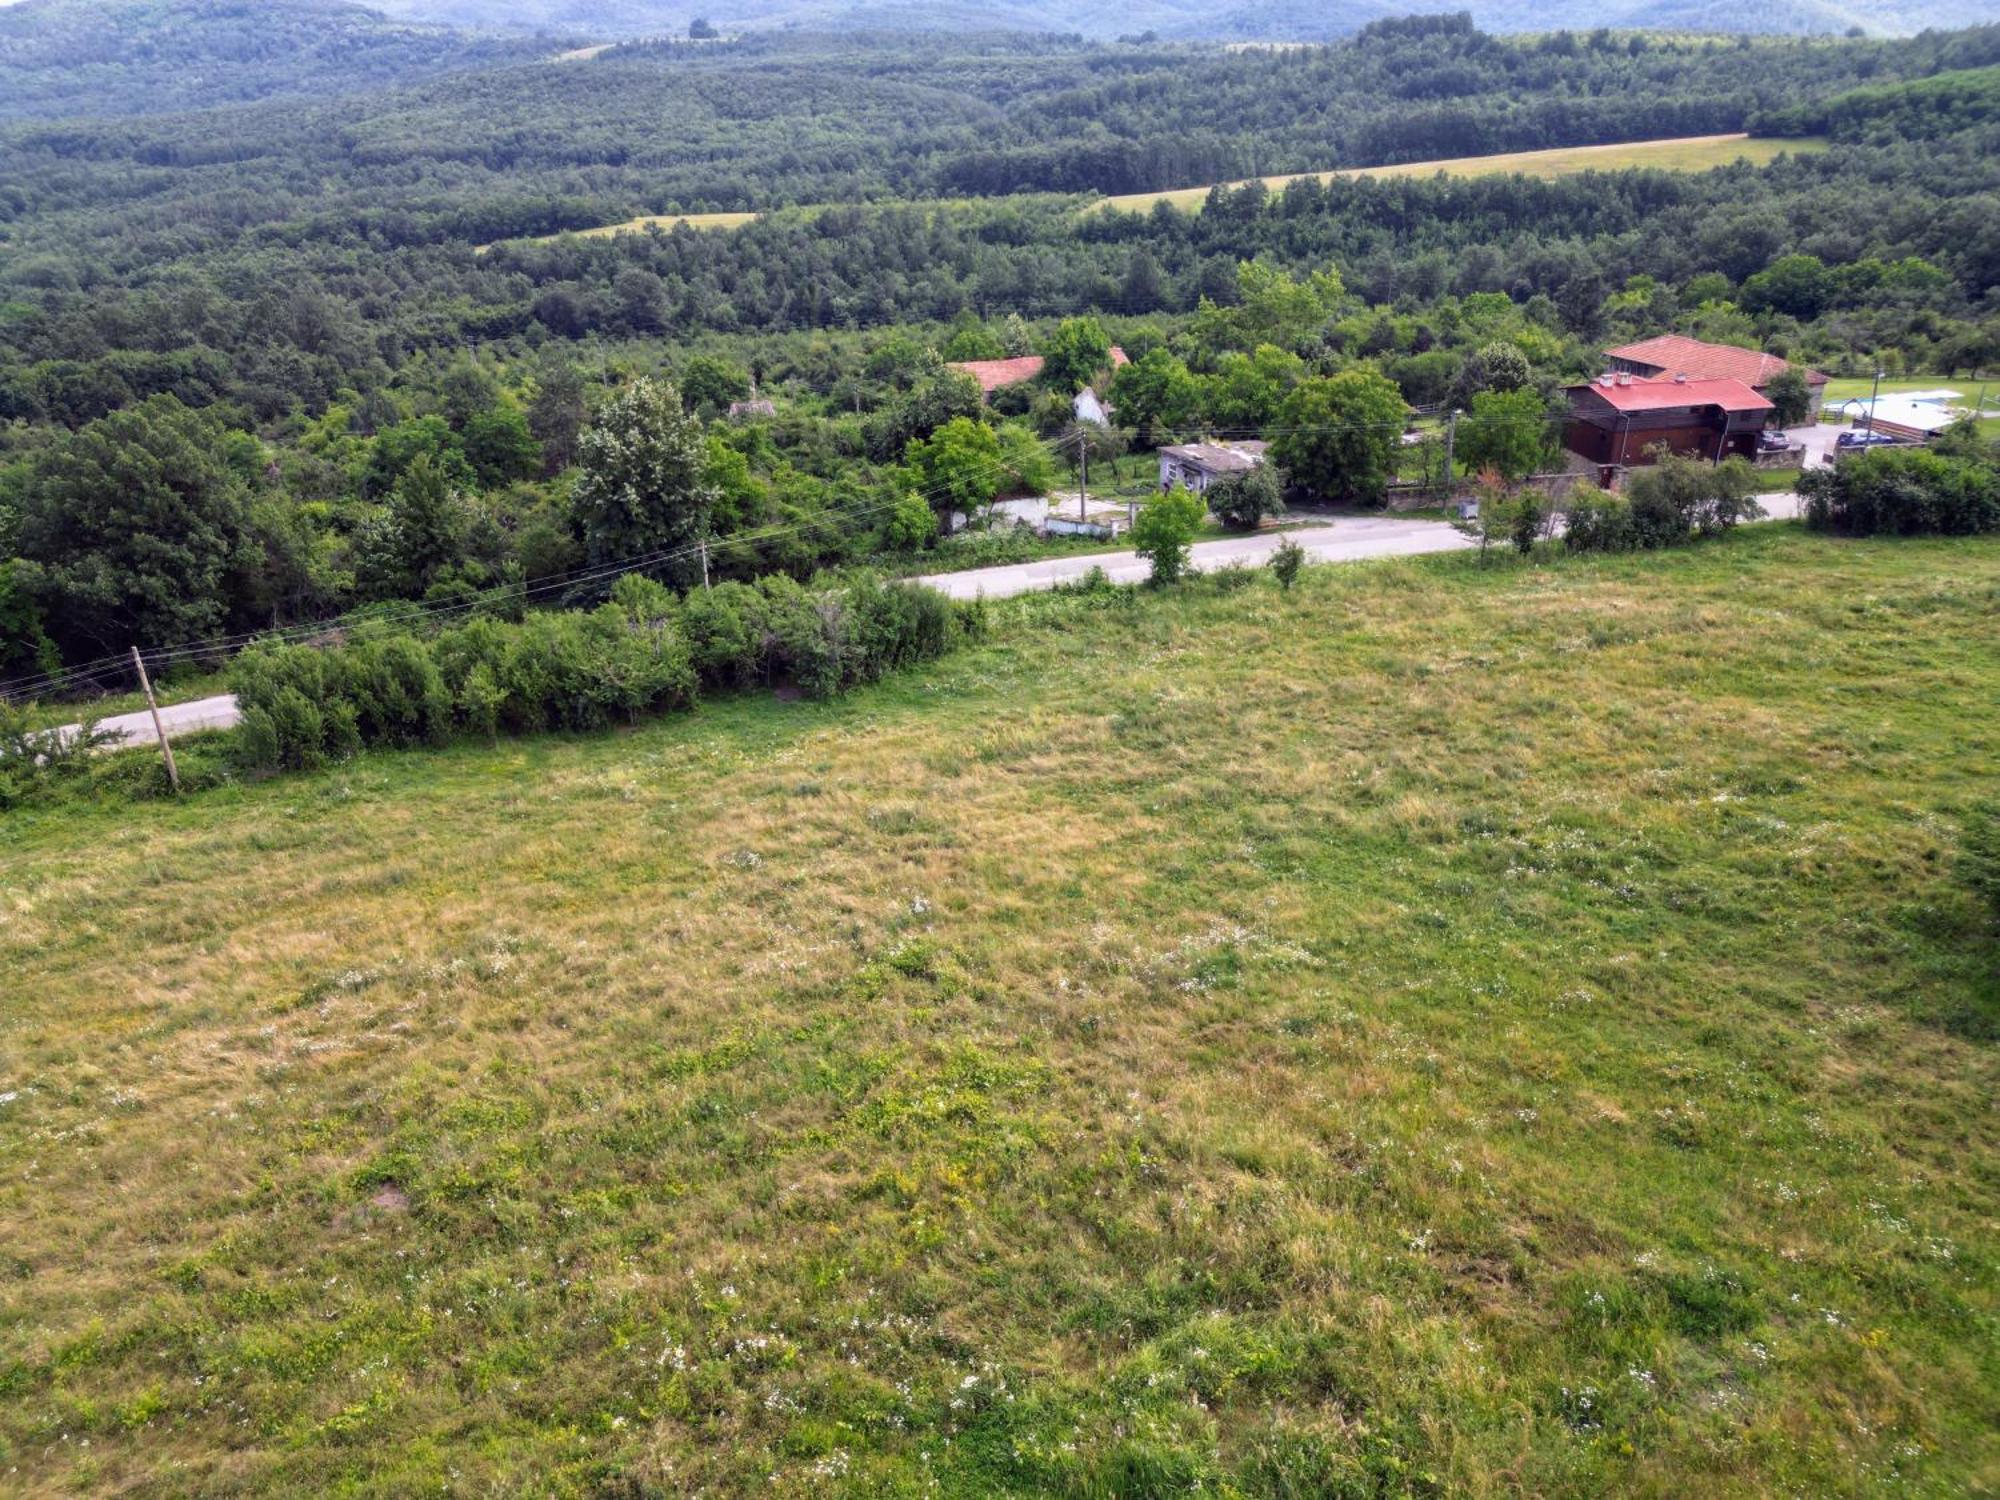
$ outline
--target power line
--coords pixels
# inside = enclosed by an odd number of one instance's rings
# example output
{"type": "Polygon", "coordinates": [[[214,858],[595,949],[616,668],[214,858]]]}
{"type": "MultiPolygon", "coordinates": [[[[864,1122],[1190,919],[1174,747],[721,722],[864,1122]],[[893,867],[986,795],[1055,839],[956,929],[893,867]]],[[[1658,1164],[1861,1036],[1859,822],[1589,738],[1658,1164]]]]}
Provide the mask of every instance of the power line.
{"type": "MultiPolygon", "coordinates": [[[[691,543],[520,584],[500,584],[464,599],[431,605],[418,604],[397,612],[372,614],[350,622],[344,617],[176,644],[141,652],[151,662],[169,664],[196,656],[219,655],[255,643],[296,643],[353,625],[376,623],[394,625],[440,620],[475,610],[489,603],[529,600],[697,556],[704,549],[752,545],[800,533],[817,523],[791,522],[691,543]]],[[[36,690],[63,685],[81,671],[89,681],[102,678],[106,664],[123,659],[110,656],[62,673],[26,675],[0,684],[0,697],[28,697],[36,690]]],[[[857,507],[844,507],[827,518],[836,524],[889,510],[912,496],[932,504],[955,487],[942,483],[857,507]]],[[[1003,458],[986,462],[970,473],[984,479],[1011,473],[1016,466],[1003,458]]],[[[1045,458],[1059,459],[1064,455],[1055,440],[1040,439],[1035,446],[1045,458]]]]}
{"type": "MultiPolygon", "coordinates": [[[[801,533],[814,523],[793,522],[696,542],[527,582],[496,585],[462,599],[368,615],[350,622],[346,616],[175,644],[141,652],[154,664],[169,665],[195,657],[223,655],[253,643],[294,643],[353,625],[376,623],[389,626],[432,622],[471,612],[495,602],[524,602],[697,556],[704,549],[752,545],[801,533]]],[[[108,656],[56,673],[31,674],[0,682],[0,697],[24,697],[73,682],[79,674],[94,683],[124,657],[108,656]]],[[[1253,430],[1261,437],[1409,429],[1407,420],[1260,427],[1253,430]]],[[[877,514],[893,508],[909,494],[933,503],[953,487],[941,484],[864,506],[843,508],[832,518],[837,522],[877,514]]],[[[1170,436],[1244,441],[1253,440],[1224,425],[1205,424],[1163,429],[1170,436]]],[[[1483,427],[1507,429],[1555,426],[1561,419],[1553,414],[1541,417],[1470,418],[1483,427]]],[[[1056,461],[1067,457],[1062,444],[1056,439],[1037,440],[1042,455],[1056,461]]],[[[1014,465],[995,459],[974,472],[983,478],[1010,472],[1014,465]]]]}

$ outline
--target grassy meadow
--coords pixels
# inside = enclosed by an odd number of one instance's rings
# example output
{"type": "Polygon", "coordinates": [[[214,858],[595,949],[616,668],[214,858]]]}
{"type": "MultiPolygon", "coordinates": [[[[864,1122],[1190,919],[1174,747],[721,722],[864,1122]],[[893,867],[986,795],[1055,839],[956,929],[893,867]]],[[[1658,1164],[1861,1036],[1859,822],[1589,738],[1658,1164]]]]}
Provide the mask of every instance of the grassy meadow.
{"type": "Polygon", "coordinates": [[[623,733],[366,756],[338,770],[156,803],[0,818],[0,1241],[0,1488],[11,1494],[1564,1495],[1969,1494],[2000,1486],[1997,936],[1952,874],[1959,816],[2000,782],[2000,542],[1838,543],[1777,524],[1677,553],[1483,568],[1468,555],[1311,570],[1288,596],[1265,577],[997,604],[989,644],[829,705],[748,696],[623,733]]]}
{"type": "MultiPolygon", "coordinates": [[[[1324,182],[1343,176],[1383,177],[1474,176],[1517,173],[1546,178],[1591,171],[1609,171],[1645,167],[1677,171],[1702,171],[1742,162],[1764,166],[1782,154],[1824,150],[1826,143],[1818,138],[1764,139],[1738,133],[1498,154],[1371,167],[1268,176],[1258,180],[1278,192],[1291,180],[1311,178],[1324,182]]],[[[756,211],[648,215],[568,233],[587,238],[673,230],[682,225],[701,230],[734,230],[761,217],[756,211]]],[[[1087,203],[1085,213],[1108,208],[1143,213],[1162,200],[1188,212],[1200,211],[1213,185],[1103,197],[1087,203]]],[[[962,206],[989,200],[959,198],[923,201],[909,206],[932,208],[962,206]]],[[[561,235],[545,235],[521,242],[540,243],[560,239],[561,235]]],[[[824,206],[809,206],[791,211],[809,215],[822,211],[824,206]]],[[[484,253],[493,247],[482,244],[476,251],[484,253]]]]}
{"type": "MultiPolygon", "coordinates": [[[[1823,139],[1767,139],[1735,133],[1718,135],[1539,150],[1330,171],[1267,176],[1260,179],[1272,192],[1280,192],[1290,181],[1310,179],[1324,183],[1345,176],[1385,178],[1522,174],[1543,179],[1585,172],[1649,168],[1677,171],[1704,171],[1741,162],[1762,166],[1787,153],[1795,154],[1826,149],[1823,139]]],[[[1108,196],[1092,206],[1144,213],[1163,200],[1188,213],[1200,210],[1213,186],[1206,185],[1186,189],[1108,196]]]]}

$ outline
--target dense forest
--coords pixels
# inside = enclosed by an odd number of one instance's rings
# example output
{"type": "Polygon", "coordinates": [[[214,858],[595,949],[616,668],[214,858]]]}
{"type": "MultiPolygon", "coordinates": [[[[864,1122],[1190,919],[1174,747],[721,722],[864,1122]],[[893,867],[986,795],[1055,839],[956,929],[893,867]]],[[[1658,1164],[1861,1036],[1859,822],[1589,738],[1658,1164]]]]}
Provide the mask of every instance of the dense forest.
{"type": "Polygon", "coordinates": [[[378,12],[338,0],[21,0],[0,8],[0,120],[160,113],[261,99],[274,95],[351,93],[459,69],[490,67],[550,55],[556,45],[544,38],[496,38],[392,21],[378,12]]]}
{"type": "MultiPolygon", "coordinates": [[[[676,417],[653,419],[728,578],[896,558],[937,545],[943,520],[1060,479],[1073,440],[1064,388],[1101,375],[1113,339],[1134,359],[1115,392],[1126,445],[1185,431],[1259,431],[1293,401],[1378,428],[1393,404],[1514,400],[1508,422],[1538,427],[1562,381],[1592,373],[1606,343],[1671,330],[1779,351],[1829,369],[1973,373],[2000,360],[2000,122],[1995,113],[2000,27],[1890,42],[1672,39],[1598,32],[1498,40],[1459,16],[1386,21],[1335,47],[1239,52],[1055,38],[764,35],[720,44],[641,43],[578,62],[488,69],[346,99],[291,98],[187,115],[15,125],[0,140],[0,675],[42,689],[61,663],[310,621],[399,601],[586,600],[620,552],[588,521],[589,439],[635,377],[665,376],[676,417]],[[1832,138],[1829,148],[1711,172],[1362,179],[1213,191],[1199,212],[1114,213],[1094,195],[1279,171],[1744,128],[1832,138]],[[945,361],[1063,350],[1057,378],[983,402],[945,361]],[[654,210],[763,209],[745,226],[588,238],[558,232],[654,210]],[[757,392],[777,415],[731,422],[728,407],[757,392]]],[[[1321,476],[1327,499],[1379,494],[1379,467],[1321,476]]]]}

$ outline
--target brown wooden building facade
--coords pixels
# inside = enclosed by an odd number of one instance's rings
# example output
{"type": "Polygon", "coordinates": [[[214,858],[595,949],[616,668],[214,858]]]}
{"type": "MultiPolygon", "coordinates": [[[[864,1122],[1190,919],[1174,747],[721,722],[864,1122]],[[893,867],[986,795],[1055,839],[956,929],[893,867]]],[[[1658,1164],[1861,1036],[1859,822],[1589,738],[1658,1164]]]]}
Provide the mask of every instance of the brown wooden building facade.
{"type": "Polygon", "coordinates": [[[1570,388],[1571,411],[1565,432],[1565,446],[1600,468],[1625,468],[1653,463],[1649,449],[1663,443],[1669,451],[1716,461],[1732,453],[1753,458],[1759,434],[1773,411],[1772,403],[1738,380],[1643,379],[1627,375],[1606,375],[1591,383],[1570,388]]]}

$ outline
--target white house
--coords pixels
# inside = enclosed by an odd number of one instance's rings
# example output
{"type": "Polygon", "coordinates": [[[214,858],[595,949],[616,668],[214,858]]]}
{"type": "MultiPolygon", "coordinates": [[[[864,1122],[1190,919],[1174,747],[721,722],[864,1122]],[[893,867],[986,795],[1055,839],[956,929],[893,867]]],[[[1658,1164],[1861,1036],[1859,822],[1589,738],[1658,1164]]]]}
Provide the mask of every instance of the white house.
{"type": "Polygon", "coordinates": [[[1179,485],[1197,493],[1205,493],[1213,483],[1230,475],[1247,472],[1263,465],[1267,444],[1261,441],[1247,440],[1230,443],[1199,443],[1163,447],[1158,450],[1160,487],[1163,491],[1179,485]]]}
{"type": "Polygon", "coordinates": [[[1075,395],[1072,404],[1073,414],[1076,420],[1108,428],[1112,425],[1110,409],[1092,386],[1086,386],[1075,395]]]}

